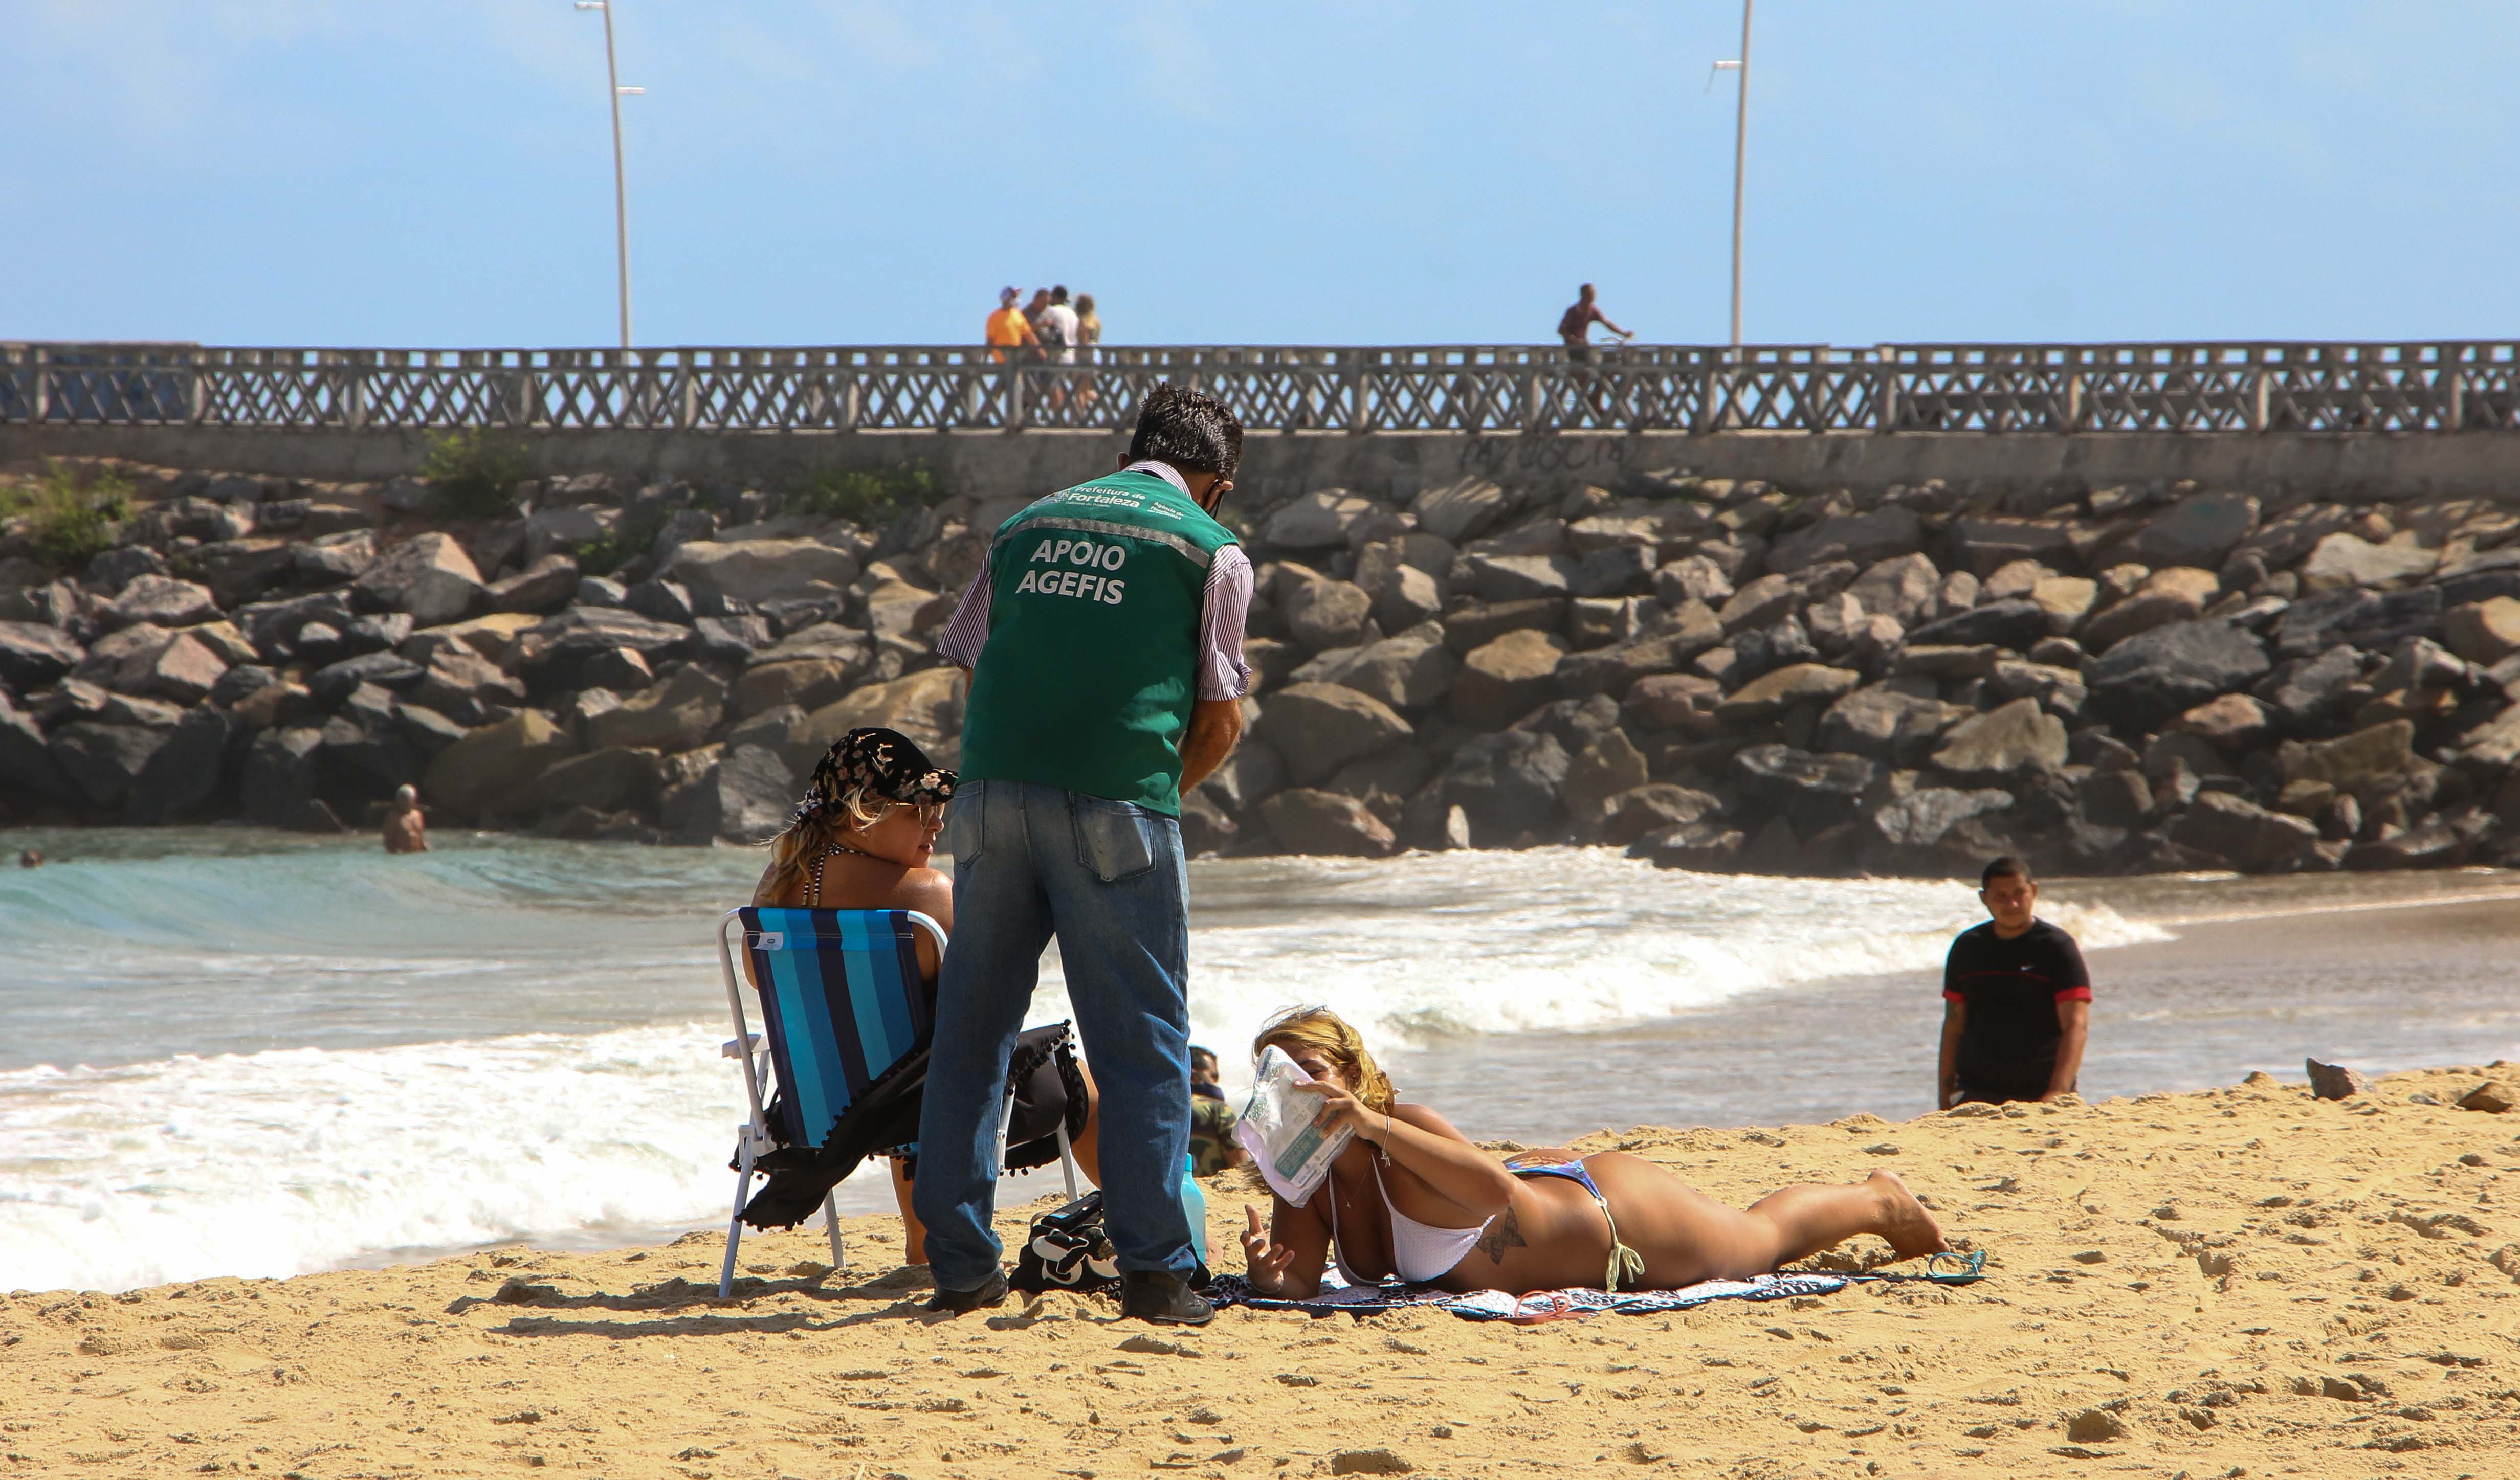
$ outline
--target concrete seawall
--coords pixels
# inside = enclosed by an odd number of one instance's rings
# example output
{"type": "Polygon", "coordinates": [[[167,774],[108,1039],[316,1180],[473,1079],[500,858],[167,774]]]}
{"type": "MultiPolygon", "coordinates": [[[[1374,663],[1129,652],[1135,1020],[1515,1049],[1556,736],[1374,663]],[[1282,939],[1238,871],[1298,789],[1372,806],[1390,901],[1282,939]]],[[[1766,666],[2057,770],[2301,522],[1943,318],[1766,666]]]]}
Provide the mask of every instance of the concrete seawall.
{"type": "MultiPolygon", "coordinates": [[[[1791,488],[1878,489],[1938,479],[1962,489],[2051,485],[2078,490],[2179,480],[2324,499],[2407,499],[2439,495],[2520,500],[2520,430],[2409,433],[2188,432],[2015,433],[1851,432],[1623,433],[1255,432],[1245,443],[1243,488],[1270,501],[1331,485],[1401,497],[1470,474],[1516,484],[1615,486],[1624,475],[1680,467],[1710,476],[1764,479],[1791,488]]],[[[1108,468],[1127,440],[1106,430],[752,432],[744,430],[535,430],[519,433],[549,472],[601,472],[625,479],[784,487],[825,469],[881,469],[921,460],[956,486],[992,496],[1062,486],[1108,468]]],[[[158,465],[339,480],[375,479],[414,471],[427,450],[427,434],[412,429],[272,429],[208,426],[0,426],[0,467],[27,466],[46,456],[112,456],[158,465]]]]}

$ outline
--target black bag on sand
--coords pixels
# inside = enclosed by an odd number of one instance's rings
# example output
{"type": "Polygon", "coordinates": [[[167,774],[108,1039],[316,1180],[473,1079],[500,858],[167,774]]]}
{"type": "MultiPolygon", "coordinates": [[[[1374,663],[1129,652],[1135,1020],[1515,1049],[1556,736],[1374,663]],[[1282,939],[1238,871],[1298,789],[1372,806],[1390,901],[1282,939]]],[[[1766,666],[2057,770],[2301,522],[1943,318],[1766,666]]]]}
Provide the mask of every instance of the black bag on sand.
{"type": "Polygon", "coordinates": [[[1092,1190],[1060,1208],[1034,1218],[1009,1282],[1013,1289],[1036,1295],[1057,1289],[1087,1293],[1116,1289],[1119,1283],[1115,1253],[1103,1226],[1102,1192],[1092,1190]]]}
{"type": "MultiPolygon", "coordinates": [[[[762,1230],[791,1228],[819,1210],[826,1194],[865,1159],[916,1141],[928,1058],[924,1044],[877,1082],[839,1120],[821,1147],[782,1145],[758,1158],[756,1166],[770,1179],[748,1201],[742,1217],[747,1225],[762,1230]]],[[[1071,1142],[1082,1130],[1088,1105],[1083,1079],[1074,1054],[1069,1024],[1062,1022],[1023,1031],[1012,1055],[1006,1086],[1016,1095],[1009,1124],[1007,1166],[1015,1170],[1050,1164],[1059,1157],[1058,1132],[1063,1124],[1071,1142]]],[[[768,1120],[775,1137],[785,1122],[775,1100],[768,1120]]],[[[915,1154],[904,1169],[916,1179],[915,1154]]]]}
{"type": "MultiPolygon", "coordinates": [[[[1035,1295],[1060,1289],[1081,1293],[1115,1292],[1121,1283],[1116,1266],[1116,1254],[1105,1231],[1102,1195],[1099,1188],[1033,1220],[1009,1283],[1013,1289],[1035,1295]]],[[[1193,1290],[1206,1287],[1212,1277],[1202,1260],[1189,1279],[1193,1290]]]]}

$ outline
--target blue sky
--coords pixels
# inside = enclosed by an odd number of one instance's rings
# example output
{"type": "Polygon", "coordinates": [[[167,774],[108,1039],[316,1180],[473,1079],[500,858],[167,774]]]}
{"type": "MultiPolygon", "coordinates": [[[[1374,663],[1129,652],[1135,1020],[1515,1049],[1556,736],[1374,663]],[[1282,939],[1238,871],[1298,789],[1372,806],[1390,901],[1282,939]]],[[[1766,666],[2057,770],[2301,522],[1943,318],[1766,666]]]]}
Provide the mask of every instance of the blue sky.
{"type": "MultiPolygon", "coordinates": [[[[618,0],[628,147],[638,339],[645,343],[969,342],[1002,283],[1095,292],[1115,343],[1545,341],[1577,281],[1597,281],[1612,315],[1652,341],[1712,342],[1725,336],[1732,111],[1730,75],[1705,90],[1709,62],[1735,54],[1739,9],[1731,3],[857,3],[788,0],[618,0]]],[[[2520,334],[2520,201],[2509,162],[2520,122],[2520,8],[2504,0],[1931,1],[1767,0],[1753,50],[1747,333],[1756,341],[2507,336],[2520,334]]],[[[610,343],[615,328],[601,19],[553,0],[0,0],[0,82],[16,136],[0,160],[0,338],[176,338],[237,343],[545,345],[610,343]]]]}

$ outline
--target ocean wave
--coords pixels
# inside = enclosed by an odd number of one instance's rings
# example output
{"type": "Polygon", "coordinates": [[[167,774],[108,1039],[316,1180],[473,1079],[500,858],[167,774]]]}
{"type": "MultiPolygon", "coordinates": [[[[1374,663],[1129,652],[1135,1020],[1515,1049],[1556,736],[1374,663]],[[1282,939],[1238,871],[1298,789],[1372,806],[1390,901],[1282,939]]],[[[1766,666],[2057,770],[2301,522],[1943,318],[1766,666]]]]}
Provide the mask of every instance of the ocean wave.
{"type": "Polygon", "coordinates": [[[118,1288],[211,1276],[280,1277],[332,1266],[375,1250],[473,1245],[560,1230],[700,1223],[719,1216],[734,1180],[725,1169],[743,1101],[735,1067],[716,1054],[722,1032],[685,1025],[351,1051],[297,1050],[167,1060],[109,1069],[36,1067],[0,1074],[0,1286],[118,1288]]]}

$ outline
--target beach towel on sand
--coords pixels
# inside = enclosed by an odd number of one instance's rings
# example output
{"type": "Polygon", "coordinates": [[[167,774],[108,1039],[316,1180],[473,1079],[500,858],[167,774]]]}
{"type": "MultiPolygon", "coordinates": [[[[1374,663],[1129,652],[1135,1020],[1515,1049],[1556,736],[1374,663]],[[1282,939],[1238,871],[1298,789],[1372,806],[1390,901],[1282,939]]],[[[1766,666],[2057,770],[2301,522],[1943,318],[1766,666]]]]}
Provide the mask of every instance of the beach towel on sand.
{"type": "Polygon", "coordinates": [[[1361,1316],[1410,1308],[1440,1308],[1464,1319],[1528,1324],[1605,1312],[1643,1314],[1677,1311],[1727,1299],[1761,1301],[1834,1293],[1851,1283],[1908,1281],[1961,1285],[1982,1278],[1984,1250],[1961,1256],[1935,1256],[1935,1266],[1920,1274],[1845,1273],[1830,1271],[1788,1271],[1741,1280],[1709,1279],[1679,1289],[1634,1289],[1612,1292],[1588,1287],[1539,1291],[1517,1296],[1494,1290],[1463,1293],[1397,1282],[1328,1289],[1301,1301],[1258,1294],[1238,1276],[1220,1276],[1205,1288],[1205,1298],[1218,1307],[1238,1304],[1258,1309],[1296,1310],[1322,1316],[1341,1312],[1361,1316]]]}

